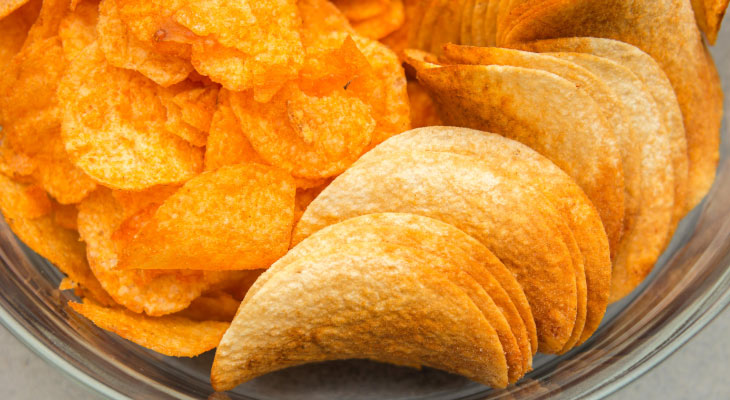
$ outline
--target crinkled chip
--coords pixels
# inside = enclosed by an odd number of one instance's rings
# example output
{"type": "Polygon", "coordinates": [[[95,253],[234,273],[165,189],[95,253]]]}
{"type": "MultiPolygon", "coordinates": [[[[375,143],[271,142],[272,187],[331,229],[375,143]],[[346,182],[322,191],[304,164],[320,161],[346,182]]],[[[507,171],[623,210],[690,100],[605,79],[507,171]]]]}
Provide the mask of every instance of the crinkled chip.
{"type": "Polygon", "coordinates": [[[166,129],[166,111],[158,97],[161,91],[166,90],[136,72],[117,68],[107,63],[102,52],[95,43],[85,49],[70,65],[59,87],[63,119],[62,135],[66,149],[72,162],[97,181],[116,189],[138,190],[161,184],[182,183],[202,170],[202,152],[166,129]]]}
{"type": "Polygon", "coordinates": [[[176,54],[167,54],[159,51],[151,44],[137,38],[124,23],[119,15],[118,0],[102,0],[99,7],[99,21],[98,25],[99,45],[109,63],[119,68],[124,68],[137,71],[162,86],[168,86],[183,81],[194,68],[189,60],[176,54]]]}
{"type": "Polygon", "coordinates": [[[525,186],[474,158],[455,154],[415,151],[408,150],[366,162],[359,162],[335,179],[309,206],[296,226],[292,242],[296,244],[313,233],[327,226],[355,216],[378,212],[406,212],[431,217],[453,225],[474,237],[488,248],[515,274],[526,293],[535,319],[541,352],[559,352],[570,338],[576,318],[577,308],[577,289],[571,254],[561,234],[565,225],[563,218],[544,196],[531,187],[525,186]]]}
{"type": "Polygon", "coordinates": [[[466,293],[435,268],[425,263],[415,250],[387,245],[376,246],[348,245],[333,253],[300,259],[274,275],[239,311],[218,347],[211,375],[212,386],[217,390],[229,390],[241,383],[268,372],[304,363],[337,359],[364,358],[404,365],[424,365],[459,373],[479,382],[495,387],[505,387],[508,382],[505,356],[496,332],[466,293]]]}
{"type": "Polygon", "coordinates": [[[119,308],[107,308],[89,303],[79,303],[69,302],[69,306],[75,311],[92,321],[96,326],[116,334],[141,346],[168,356],[181,357],[193,357],[215,348],[228,327],[230,323],[217,321],[197,321],[177,316],[150,317],[142,314],[138,314],[119,308]]]}
{"type": "Polygon", "coordinates": [[[166,130],[175,134],[194,146],[201,147],[206,145],[208,133],[213,115],[215,111],[218,94],[218,87],[214,85],[184,81],[161,92],[159,97],[167,112],[166,130]]]}
{"type": "Polygon", "coordinates": [[[173,271],[121,270],[115,268],[118,262],[118,250],[112,238],[113,234],[126,219],[125,212],[130,215],[135,215],[144,209],[151,206],[155,202],[130,201],[125,204],[135,204],[140,208],[136,210],[124,210],[108,189],[98,189],[79,204],[78,225],[80,236],[86,244],[88,258],[91,269],[102,285],[116,302],[134,312],[155,316],[170,314],[184,309],[197,297],[214,285],[224,280],[235,279],[230,273],[178,270],[173,271]]]}
{"type": "Polygon", "coordinates": [[[294,182],[288,174],[278,169],[258,164],[238,164],[203,173],[189,181],[157,208],[152,217],[123,247],[118,268],[158,269],[233,270],[266,268],[287,251],[289,243],[293,218],[295,189],[294,182]]]}

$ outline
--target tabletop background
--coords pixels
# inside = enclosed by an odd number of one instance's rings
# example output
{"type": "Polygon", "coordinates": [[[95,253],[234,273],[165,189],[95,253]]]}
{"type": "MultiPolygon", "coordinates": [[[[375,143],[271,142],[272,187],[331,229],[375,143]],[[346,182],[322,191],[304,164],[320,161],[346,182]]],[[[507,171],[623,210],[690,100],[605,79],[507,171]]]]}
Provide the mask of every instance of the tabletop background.
{"type": "MultiPolygon", "coordinates": [[[[716,319],[681,348],[662,363],[631,384],[609,397],[609,400],[621,400],[730,399],[730,323],[730,307],[719,315],[716,319]]],[[[20,343],[6,330],[0,326],[0,399],[27,400],[31,399],[78,400],[94,400],[102,398],[83,387],[46,363],[20,343]]]]}

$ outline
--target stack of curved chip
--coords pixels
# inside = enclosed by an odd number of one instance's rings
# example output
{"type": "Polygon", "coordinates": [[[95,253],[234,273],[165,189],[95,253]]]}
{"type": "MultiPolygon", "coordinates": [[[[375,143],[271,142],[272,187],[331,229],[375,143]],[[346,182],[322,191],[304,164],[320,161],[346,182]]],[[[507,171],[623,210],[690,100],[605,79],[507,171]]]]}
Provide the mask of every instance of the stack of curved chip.
{"type": "Polygon", "coordinates": [[[211,376],[215,389],[226,390],[266,372],[308,362],[348,358],[365,358],[411,366],[425,365],[457,373],[497,388],[514,382],[530,370],[534,352],[563,353],[586,340],[597,329],[608,303],[611,271],[608,241],[598,213],[576,182],[546,158],[520,143],[493,134],[462,128],[432,127],[413,130],[394,137],[373,149],[327,187],[307,208],[294,231],[293,248],[258,279],[244,301],[219,347],[211,376]]]}

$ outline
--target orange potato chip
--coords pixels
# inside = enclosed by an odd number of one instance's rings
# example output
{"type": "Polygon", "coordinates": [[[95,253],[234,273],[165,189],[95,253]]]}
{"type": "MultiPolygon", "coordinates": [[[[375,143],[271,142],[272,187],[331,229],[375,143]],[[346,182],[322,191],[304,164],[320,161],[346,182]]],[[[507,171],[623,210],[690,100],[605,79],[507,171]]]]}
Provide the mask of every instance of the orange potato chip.
{"type": "Polygon", "coordinates": [[[710,44],[714,45],[716,42],[718,33],[719,33],[722,21],[728,6],[730,4],[730,0],[692,0],[692,4],[697,22],[700,28],[705,34],[710,44]]]}
{"type": "MultiPolygon", "coordinates": [[[[224,280],[236,278],[229,273],[181,270],[168,271],[131,270],[127,271],[116,269],[118,261],[118,251],[112,239],[112,235],[127,218],[124,213],[133,215],[142,210],[124,210],[108,189],[98,189],[79,204],[78,225],[80,236],[86,244],[89,264],[94,274],[108,293],[118,303],[134,312],[155,316],[170,314],[184,309],[197,297],[214,285],[224,280]]],[[[135,204],[142,208],[149,207],[150,203],[139,200],[126,202],[130,205],[135,204]]]]}
{"type": "Polygon", "coordinates": [[[98,46],[94,44],[88,47],[71,63],[59,87],[63,118],[62,135],[66,149],[72,162],[97,181],[116,189],[138,190],[161,184],[182,183],[202,170],[202,151],[194,147],[165,129],[166,111],[159,98],[160,92],[166,90],[135,72],[114,67],[107,63],[98,46]]]}
{"type": "Polygon", "coordinates": [[[508,384],[505,356],[495,331],[469,297],[437,269],[430,266],[416,250],[384,244],[379,246],[348,245],[333,253],[305,258],[291,264],[271,278],[239,311],[219,345],[211,374],[211,382],[216,390],[229,390],[241,383],[271,371],[309,362],[353,358],[365,358],[405,365],[424,365],[460,373],[479,382],[495,387],[504,387],[508,384]]]}
{"type": "Polygon", "coordinates": [[[99,3],[91,0],[82,1],[72,12],[70,12],[61,20],[58,33],[61,40],[65,57],[68,60],[72,60],[87,46],[94,42],[97,37],[97,33],[96,28],[99,17],[99,3]]]}
{"type": "Polygon", "coordinates": [[[13,12],[3,18],[0,18],[0,35],[3,39],[0,43],[0,71],[2,71],[11,60],[20,50],[31,26],[38,15],[41,2],[40,0],[32,0],[13,12]]]}
{"type": "Polygon", "coordinates": [[[125,218],[128,218],[151,206],[159,206],[163,204],[165,200],[177,191],[181,187],[177,186],[168,185],[166,186],[155,186],[142,191],[128,191],[116,190],[111,193],[114,198],[121,207],[125,218]]]}
{"type": "Polygon", "coordinates": [[[66,205],[54,203],[52,209],[54,222],[61,227],[70,230],[78,231],[77,217],[78,219],[78,211],[75,205],[66,205]]]}
{"type": "Polygon", "coordinates": [[[213,115],[215,111],[218,93],[218,87],[213,85],[198,84],[191,81],[184,81],[161,92],[160,99],[167,112],[167,120],[165,126],[168,131],[174,133],[194,146],[201,147],[206,145],[208,133],[213,115]]]}
{"type": "Polygon", "coordinates": [[[16,10],[20,8],[30,0],[4,0],[0,5],[0,20],[8,16],[16,10]]]}
{"type": "Polygon", "coordinates": [[[190,48],[189,59],[199,73],[208,76],[228,89],[237,91],[253,89],[256,99],[265,102],[287,81],[295,77],[302,63],[303,50],[299,34],[301,21],[294,0],[248,1],[244,2],[200,1],[186,1],[150,4],[139,0],[119,0],[121,18],[139,39],[156,47],[164,52],[170,48],[176,53],[182,48],[190,48]]]}
{"type": "Polygon", "coordinates": [[[154,213],[152,217],[123,247],[117,267],[121,269],[182,269],[205,270],[233,270],[266,268],[287,251],[289,243],[293,219],[295,187],[290,176],[278,169],[257,164],[239,164],[204,173],[190,180],[164,202],[154,213]]]}
{"type": "Polygon", "coordinates": [[[292,243],[296,244],[313,233],[325,227],[352,217],[379,212],[406,212],[431,217],[453,225],[474,237],[492,251],[515,274],[525,290],[536,322],[540,352],[559,352],[570,337],[575,323],[577,308],[577,289],[571,254],[562,237],[563,219],[544,196],[531,187],[519,184],[514,178],[501,175],[480,160],[455,154],[414,151],[404,151],[366,162],[356,164],[334,180],[309,206],[295,228],[292,243]]]}
{"type": "Polygon", "coordinates": [[[96,326],[116,334],[141,346],[168,356],[181,357],[193,357],[199,355],[216,347],[229,325],[227,322],[211,321],[195,321],[177,316],[150,317],[142,314],[138,314],[119,308],[107,308],[89,303],[79,303],[69,302],[69,306],[75,311],[92,321],[96,326]]]}
{"type": "Polygon", "coordinates": [[[0,209],[6,219],[21,218],[32,219],[41,217],[50,213],[52,208],[52,204],[45,191],[37,185],[30,185],[17,182],[1,174],[0,175],[0,209]]]}
{"type": "Polygon", "coordinates": [[[61,204],[75,204],[83,199],[97,187],[96,182],[80,169],[70,162],[62,141],[59,131],[45,143],[46,147],[32,159],[36,169],[33,174],[36,181],[54,198],[61,204]]]}
{"type": "Polygon", "coordinates": [[[232,321],[241,302],[234,298],[231,294],[222,291],[218,291],[205,294],[195,300],[185,309],[175,314],[175,315],[197,321],[219,321],[228,322],[232,321]]]}
{"type": "Polygon", "coordinates": [[[715,66],[702,40],[690,2],[679,0],[644,1],[628,3],[603,0],[551,0],[538,3],[530,2],[522,9],[510,7],[510,15],[514,15],[515,23],[501,31],[498,44],[503,45],[557,37],[599,37],[619,40],[634,45],[653,57],[662,68],[673,86],[683,115],[686,131],[689,162],[688,198],[687,203],[688,209],[694,208],[703,198],[713,183],[719,156],[719,144],[723,96],[719,79],[715,66]]]}
{"type": "Polygon", "coordinates": [[[500,284],[491,273],[490,269],[505,268],[498,259],[481,244],[455,227],[433,219],[412,214],[385,213],[367,215],[350,219],[323,229],[314,234],[291,250],[271,267],[271,271],[258,280],[252,288],[250,298],[273,276],[287,265],[303,257],[309,257],[313,254],[324,254],[336,251],[342,245],[353,243],[368,243],[376,246],[385,243],[418,249],[441,258],[441,262],[431,263],[467,292],[497,332],[507,357],[509,380],[513,383],[531,368],[532,352],[526,328],[514,304],[500,284]],[[475,289],[474,283],[481,287],[489,298],[485,298],[480,289],[475,289]],[[469,276],[465,280],[463,274],[469,276]]]}
{"type": "Polygon", "coordinates": [[[98,25],[99,45],[109,63],[119,68],[124,68],[138,71],[145,76],[160,85],[167,86],[183,81],[194,68],[189,60],[176,54],[167,54],[160,52],[151,44],[137,38],[130,30],[121,19],[118,6],[118,0],[102,0],[99,7],[99,21],[98,25]]]}
{"type": "Polygon", "coordinates": [[[624,184],[623,169],[617,139],[595,101],[582,89],[552,73],[519,67],[468,65],[433,67],[411,58],[413,63],[418,63],[418,80],[433,94],[445,123],[498,133],[525,144],[547,157],[572,177],[586,193],[600,213],[612,247],[619,242],[623,226],[624,206],[624,184]]]}
{"type": "Polygon", "coordinates": [[[253,162],[263,164],[267,164],[253,148],[247,137],[243,132],[240,124],[230,105],[229,98],[229,92],[222,88],[219,94],[217,107],[213,115],[210,126],[205,153],[205,170],[208,171],[217,169],[225,165],[253,162]]]}
{"type": "Polygon", "coordinates": [[[401,52],[408,47],[409,37],[413,22],[417,17],[416,15],[418,6],[420,2],[419,0],[404,0],[404,20],[402,25],[396,31],[381,39],[381,42],[387,46],[397,54],[400,55],[401,52]]]}
{"type": "Polygon", "coordinates": [[[390,0],[385,11],[369,19],[357,21],[353,21],[352,25],[356,32],[361,35],[368,38],[377,40],[385,37],[392,33],[401,27],[405,20],[405,13],[403,0],[390,0]]]}

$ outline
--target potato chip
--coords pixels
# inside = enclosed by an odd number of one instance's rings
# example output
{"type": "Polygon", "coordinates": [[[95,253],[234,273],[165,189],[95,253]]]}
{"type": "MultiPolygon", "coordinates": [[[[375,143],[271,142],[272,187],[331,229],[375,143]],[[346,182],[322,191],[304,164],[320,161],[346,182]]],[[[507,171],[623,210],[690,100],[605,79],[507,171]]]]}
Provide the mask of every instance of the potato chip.
{"type": "Polygon", "coordinates": [[[92,321],[96,326],[114,333],[141,346],[168,356],[181,357],[193,357],[201,354],[216,347],[229,325],[227,322],[211,321],[194,321],[186,318],[175,316],[151,317],[135,313],[119,308],[107,308],[89,303],[79,303],[69,302],[69,306],[75,311],[92,321]]]}
{"type": "Polygon", "coordinates": [[[180,188],[179,186],[168,185],[166,186],[155,186],[142,191],[128,191],[116,190],[112,192],[112,196],[121,207],[125,219],[130,217],[151,206],[155,206],[159,207],[168,198],[180,188]]]}
{"type": "Polygon", "coordinates": [[[413,128],[443,125],[441,120],[437,113],[435,104],[429,93],[416,81],[409,81],[407,87],[409,99],[411,124],[413,128]]]}
{"type": "Polygon", "coordinates": [[[296,227],[292,243],[296,244],[321,228],[355,216],[378,212],[409,212],[438,219],[453,225],[474,237],[486,246],[514,273],[525,290],[536,322],[540,352],[559,352],[569,339],[575,323],[577,308],[576,279],[569,250],[563,241],[559,225],[564,224],[562,217],[542,195],[530,187],[522,185],[507,177],[498,175],[486,165],[470,157],[444,153],[414,151],[394,154],[365,163],[358,163],[334,180],[309,206],[296,227]]]}
{"type": "Polygon", "coordinates": [[[8,16],[16,10],[20,8],[30,0],[4,0],[0,5],[0,20],[8,16]]]}
{"type": "Polygon", "coordinates": [[[96,182],[80,169],[70,162],[62,141],[59,129],[52,138],[45,142],[46,147],[32,159],[36,169],[33,174],[34,179],[54,198],[61,204],[75,204],[83,199],[97,187],[96,182]]]}
{"type": "MultiPolygon", "coordinates": [[[[271,271],[258,280],[250,291],[252,297],[279,270],[301,258],[315,254],[324,254],[335,251],[344,244],[357,243],[369,243],[375,245],[385,243],[419,249],[442,258],[440,263],[430,263],[449,276],[452,281],[465,290],[485,315],[487,319],[497,332],[507,357],[510,382],[514,382],[531,368],[532,352],[526,327],[510,297],[491,273],[491,269],[505,269],[504,265],[479,242],[452,226],[433,219],[410,214],[384,213],[353,218],[320,230],[294,248],[271,267],[271,271]],[[484,299],[469,281],[475,281],[490,298],[484,299]],[[469,276],[467,280],[457,275],[464,273],[469,276]]],[[[534,325],[534,320],[530,319],[529,323],[534,325]]],[[[516,280],[510,276],[516,285],[516,280]]]]}
{"type": "Polygon", "coordinates": [[[59,30],[59,36],[61,40],[65,57],[68,60],[72,60],[87,46],[95,41],[97,36],[97,32],[96,28],[99,16],[99,3],[91,0],[87,0],[82,2],[71,12],[66,15],[60,23],[59,30]]]}
{"type": "Polygon", "coordinates": [[[207,136],[216,106],[218,91],[218,86],[201,84],[190,81],[184,81],[161,92],[160,99],[167,112],[166,129],[182,138],[192,145],[199,147],[206,146],[207,136]]]}
{"type": "Polygon", "coordinates": [[[663,69],[675,90],[683,116],[686,130],[689,161],[688,198],[687,203],[688,209],[694,208],[702,199],[713,183],[719,155],[719,134],[722,116],[722,92],[718,74],[710,55],[703,43],[695,21],[690,2],[678,0],[644,1],[628,3],[605,0],[550,0],[523,11],[511,8],[511,15],[521,15],[518,23],[502,32],[498,44],[502,45],[558,37],[599,37],[620,40],[636,46],[654,58],[663,69]]]}
{"type": "Polygon", "coordinates": [[[566,222],[573,232],[581,252],[585,259],[585,273],[587,288],[587,310],[585,327],[579,344],[588,339],[597,328],[605,312],[610,291],[611,269],[607,239],[597,212],[586,196],[570,177],[545,158],[523,145],[497,135],[463,128],[441,127],[434,127],[425,129],[415,129],[392,138],[382,144],[362,158],[362,162],[403,150],[448,152],[487,159],[492,167],[510,175],[524,184],[539,188],[548,200],[564,215],[566,222]]]}
{"type": "Polygon", "coordinates": [[[244,93],[231,94],[231,105],[241,124],[241,128],[255,150],[267,163],[282,168],[293,175],[308,178],[320,178],[332,176],[340,173],[359,157],[371,143],[376,124],[371,115],[371,107],[356,97],[351,97],[343,88],[327,97],[306,96],[296,85],[289,85],[283,89],[268,103],[257,103],[250,94],[244,93]]]}
{"type": "Polygon", "coordinates": [[[192,179],[165,201],[154,213],[152,217],[123,248],[120,256],[118,269],[182,269],[205,270],[233,270],[266,268],[287,251],[289,243],[293,218],[295,187],[292,178],[281,170],[257,164],[239,164],[204,173],[192,179]]]}
{"type": "Polygon", "coordinates": [[[241,129],[239,122],[234,113],[230,105],[229,98],[229,93],[226,89],[221,89],[216,110],[213,115],[207,141],[207,146],[205,152],[205,170],[208,171],[217,169],[225,165],[252,162],[263,164],[267,163],[256,152],[241,129]]]}
{"type": "Polygon", "coordinates": [[[730,2],[729,0],[692,0],[692,4],[697,22],[700,28],[705,34],[710,44],[714,45],[716,42],[723,18],[730,2]]]}
{"type": "Polygon", "coordinates": [[[629,144],[631,151],[640,151],[642,159],[640,171],[641,175],[641,198],[633,226],[626,227],[613,268],[611,301],[617,301],[633,290],[648,274],[664,248],[671,220],[674,201],[673,170],[671,160],[671,151],[668,133],[662,124],[656,104],[641,81],[629,70],[611,61],[587,54],[571,53],[555,53],[560,57],[582,65],[608,83],[628,107],[631,126],[636,135],[636,142],[629,144]]]}
{"type": "Polygon", "coordinates": [[[404,20],[400,28],[380,40],[384,44],[399,55],[402,51],[408,47],[409,37],[413,22],[417,17],[416,15],[418,6],[421,2],[418,0],[404,0],[404,20]]]}
{"type": "Polygon", "coordinates": [[[233,320],[240,303],[240,301],[235,299],[231,294],[222,291],[218,291],[205,294],[195,300],[185,309],[175,315],[197,321],[218,321],[229,322],[233,320]]]}
{"type": "Polygon", "coordinates": [[[202,151],[192,146],[165,129],[166,111],[158,97],[160,91],[166,90],[133,71],[119,69],[108,64],[98,46],[94,44],[86,48],[70,65],[59,87],[63,118],[62,136],[71,161],[94,179],[110,187],[118,189],[139,190],[156,185],[182,183],[202,170],[202,151]]]}
{"type": "Polygon", "coordinates": [[[389,0],[387,9],[383,12],[369,19],[358,21],[353,21],[352,25],[356,32],[364,37],[376,40],[383,38],[394,32],[403,25],[405,18],[405,13],[403,0],[389,0]]]}
{"type": "Polygon", "coordinates": [[[616,40],[595,38],[565,38],[552,40],[539,41],[521,45],[538,51],[569,52],[588,53],[614,61],[626,67],[644,83],[656,103],[664,124],[669,134],[674,174],[675,196],[673,217],[671,226],[674,227],[686,212],[687,180],[688,166],[686,134],[680,108],[675,94],[671,84],[659,65],[650,56],[633,46],[616,40]]]}
{"type": "Polygon", "coordinates": [[[99,45],[109,63],[119,68],[124,68],[137,71],[158,84],[164,86],[168,86],[183,81],[194,68],[189,60],[174,54],[167,54],[157,51],[153,45],[137,38],[121,20],[117,0],[102,0],[99,7],[99,21],[98,25],[99,39],[99,45]]]}
{"type": "Polygon", "coordinates": [[[10,62],[12,58],[21,48],[31,26],[37,17],[40,8],[41,0],[32,0],[25,4],[15,11],[3,18],[0,18],[0,35],[3,39],[0,43],[0,72],[10,62]]]}
{"type": "Polygon", "coordinates": [[[45,191],[37,185],[29,185],[16,182],[3,175],[0,175],[0,209],[5,218],[23,218],[32,219],[41,217],[50,213],[52,208],[52,204],[45,191]]]}
{"type": "MultiPolygon", "coordinates": [[[[119,270],[115,268],[118,262],[118,251],[111,236],[126,219],[125,212],[109,190],[99,189],[81,202],[79,206],[78,223],[80,236],[86,244],[89,263],[91,269],[102,285],[115,301],[134,312],[155,316],[170,314],[184,309],[202,293],[221,281],[236,278],[228,273],[178,270],[172,271],[119,270]]],[[[151,204],[141,201],[127,203],[137,204],[141,207],[147,207],[151,204]]],[[[132,215],[142,210],[126,210],[132,215]]]]}
{"type": "Polygon", "coordinates": [[[202,1],[185,1],[149,4],[139,0],[119,0],[121,18],[141,40],[155,46],[161,43],[172,44],[176,50],[182,45],[191,49],[189,58],[197,71],[230,90],[240,91],[252,89],[257,100],[265,102],[288,80],[295,78],[302,63],[303,51],[299,33],[301,21],[297,11],[296,2],[292,0],[229,2],[217,0],[202,1]]]}
{"type": "Polygon", "coordinates": [[[66,229],[71,230],[78,231],[77,217],[78,219],[78,211],[75,205],[65,205],[57,203],[52,203],[53,218],[55,223],[59,226],[66,229]]]}
{"type": "Polygon", "coordinates": [[[365,358],[399,364],[424,365],[460,373],[479,382],[495,387],[505,387],[508,381],[505,357],[497,335],[483,315],[465,293],[434,268],[424,263],[414,250],[384,245],[376,247],[351,245],[331,254],[299,260],[278,273],[242,307],[218,347],[210,379],[216,390],[228,390],[241,383],[268,372],[308,362],[352,358],[365,358]]]}
{"type": "Polygon", "coordinates": [[[577,181],[599,211],[611,245],[616,244],[621,236],[624,207],[624,177],[618,142],[596,103],[587,93],[570,82],[553,74],[542,71],[508,66],[480,66],[461,65],[436,68],[417,67],[419,80],[435,96],[440,112],[446,123],[498,133],[526,144],[547,157],[577,181]]]}

